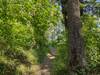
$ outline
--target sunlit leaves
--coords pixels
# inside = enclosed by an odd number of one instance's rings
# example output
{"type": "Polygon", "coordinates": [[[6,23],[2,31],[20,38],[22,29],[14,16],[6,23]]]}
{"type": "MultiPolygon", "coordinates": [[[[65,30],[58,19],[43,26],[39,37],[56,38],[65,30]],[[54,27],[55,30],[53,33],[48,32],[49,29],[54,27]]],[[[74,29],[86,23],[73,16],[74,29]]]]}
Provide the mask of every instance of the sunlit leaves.
{"type": "Polygon", "coordinates": [[[82,16],[83,26],[83,31],[82,29],[83,32],[82,33],[84,37],[85,42],[85,46],[87,58],[87,61],[89,69],[92,70],[92,69],[97,67],[98,64],[100,64],[100,59],[97,59],[100,57],[100,53],[99,49],[100,51],[99,43],[100,39],[98,38],[100,38],[98,30],[99,29],[97,25],[95,24],[97,24],[96,19],[96,17],[91,16],[87,15],[83,15],[85,16],[82,16]]]}

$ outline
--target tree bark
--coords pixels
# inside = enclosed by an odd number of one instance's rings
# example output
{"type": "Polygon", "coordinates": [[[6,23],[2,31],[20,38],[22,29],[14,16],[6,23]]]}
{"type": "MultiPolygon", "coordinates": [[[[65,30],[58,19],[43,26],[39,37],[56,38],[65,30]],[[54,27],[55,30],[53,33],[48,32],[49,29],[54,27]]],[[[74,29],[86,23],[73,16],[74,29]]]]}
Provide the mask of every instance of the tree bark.
{"type": "MultiPolygon", "coordinates": [[[[81,31],[82,25],[80,17],[80,4],[79,0],[62,0],[62,12],[64,16],[65,23],[65,27],[68,31],[69,45],[69,63],[68,68],[69,74],[67,75],[79,75],[78,71],[80,70],[81,71],[85,68],[86,63],[85,61],[85,57],[84,44],[83,39],[81,35],[81,31]]],[[[85,73],[81,72],[81,75],[85,75],[83,74],[85,73]]]]}

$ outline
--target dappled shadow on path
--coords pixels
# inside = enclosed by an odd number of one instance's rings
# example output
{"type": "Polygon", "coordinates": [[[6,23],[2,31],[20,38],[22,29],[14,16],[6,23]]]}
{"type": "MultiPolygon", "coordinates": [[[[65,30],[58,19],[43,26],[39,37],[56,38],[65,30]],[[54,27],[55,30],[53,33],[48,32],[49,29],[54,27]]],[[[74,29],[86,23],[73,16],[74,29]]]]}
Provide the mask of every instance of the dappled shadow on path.
{"type": "Polygon", "coordinates": [[[49,53],[48,53],[44,60],[43,59],[43,63],[39,65],[34,65],[33,68],[34,66],[33,72],[34,70],[34,75],[51,75],[50,72],[51,74],[52,64],[52,60],[55,59],[55,56],[49,53]]]}
{"type": "Polygon", "coordinates": [[[52,66],[52,60],[55,59],[55,56],[49,53],[48,52],[47,57],[46,56],[42,64],[41,65],[41,75],[50,75],[51,70],[52,66]]]}

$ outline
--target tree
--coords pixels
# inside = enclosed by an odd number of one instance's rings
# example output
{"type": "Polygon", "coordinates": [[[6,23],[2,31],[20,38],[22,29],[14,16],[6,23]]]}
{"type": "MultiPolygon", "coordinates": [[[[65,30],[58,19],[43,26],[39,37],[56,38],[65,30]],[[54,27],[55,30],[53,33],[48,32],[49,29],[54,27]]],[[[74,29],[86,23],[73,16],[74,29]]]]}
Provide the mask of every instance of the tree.
{"type": "Polygon", "coordinates": [[[84,75],[83,69],[84,69],[86,64],[85,61],[85,55],[84,46],[84,42],[83,38],[81,34],[82,22],[81,24],[80,13],[80,4],[79,0],[62,0],[62,10],[64,17],[65,22],[65,26],[68,31],[68,36],[69,40],[68,44],[69,42],[69,63],[68,67],[69,75],[76,75],[82,73],[82,75],[84,75]],[[82,72],[79,72],[80,71],[82,72]]]}

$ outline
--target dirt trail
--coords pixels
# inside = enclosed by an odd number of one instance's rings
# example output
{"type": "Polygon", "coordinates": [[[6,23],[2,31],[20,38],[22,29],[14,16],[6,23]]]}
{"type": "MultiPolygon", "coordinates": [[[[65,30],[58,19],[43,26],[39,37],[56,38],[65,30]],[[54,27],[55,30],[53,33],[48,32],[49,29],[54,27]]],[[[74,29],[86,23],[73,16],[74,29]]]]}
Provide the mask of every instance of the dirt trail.
{"type": "MultiPolygon", "coordinates": [[[[50,75],[50,71],[52,67],[52,60],[55,59],[55,56],[49,53],[47,54],[47,56],[45,57],[44,62],[41,65],[35,65],[33,66],[34,68],[32,69],[34,72],[32,75],[34,74],[34,75],[50,75]]],[[[31,75],[31,74],[30,75],[31,75]]]]}
{"type": "Polygon", "coordinates": [[[37,65],[38,67],[39,68],[35,71],[34,75],[52,75],[50,74],[51,72],[52,66],[52,62],[55,58],[56,50],[52,49],[51,49],[50,53],[48,53],[46,57],[44,59],[42,64],[41,65],[37,65]]]}
{"type": "Polygon", "coordinates": [[[48,52],[47,57],[45,57],[43,64],[41,66],[41,75],[50,75],[50,71],[52,67],[52,60],[55,59],[55,56],[49,53],[48,52]]]}

